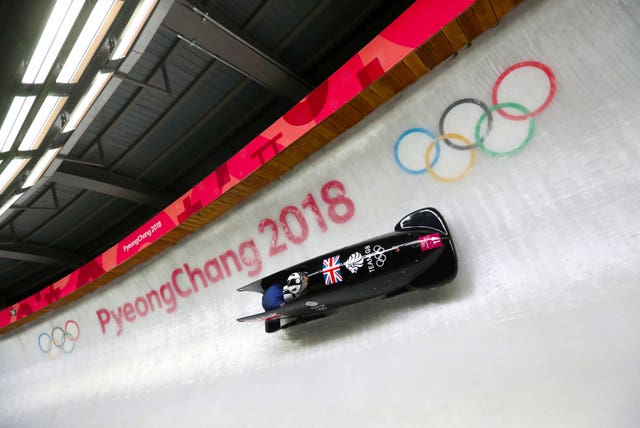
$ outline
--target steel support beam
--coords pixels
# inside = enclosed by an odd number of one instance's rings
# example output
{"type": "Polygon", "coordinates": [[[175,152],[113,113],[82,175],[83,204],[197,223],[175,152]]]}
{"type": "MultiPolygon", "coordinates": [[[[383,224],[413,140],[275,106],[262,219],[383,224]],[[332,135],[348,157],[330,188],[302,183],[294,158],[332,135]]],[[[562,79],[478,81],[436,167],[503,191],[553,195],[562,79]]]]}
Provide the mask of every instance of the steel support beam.
{"type": "Polygon", "coordinates": [[[76,268],[86,262],[82,257],[76,254],[37,245],[17,242],[18,243],[0,243],[0,258],[25,261],[34,263],[58,266],[69,268],[76,268]]]}
{"type": "Polygon", "coordinates": [[[176,1],[167,15],[163,25],[194,46],[212,56],[242,74],[273,91],[295,103],[305,97],[312,89],[303,79],[266,54],[255,47],[196,8],[190,8],[176,1]]]}
{"type": "Polygon", "coordinates": [[[64,162],[53,175],[51,179],[52,181],[72,187],[84,189],[128,200],[140,204],[149,206],[160,209],[166,208],[175,198],[162,190],[127,177],[112,173],[103,169],[91,166],[81,164],[64,162]]]}

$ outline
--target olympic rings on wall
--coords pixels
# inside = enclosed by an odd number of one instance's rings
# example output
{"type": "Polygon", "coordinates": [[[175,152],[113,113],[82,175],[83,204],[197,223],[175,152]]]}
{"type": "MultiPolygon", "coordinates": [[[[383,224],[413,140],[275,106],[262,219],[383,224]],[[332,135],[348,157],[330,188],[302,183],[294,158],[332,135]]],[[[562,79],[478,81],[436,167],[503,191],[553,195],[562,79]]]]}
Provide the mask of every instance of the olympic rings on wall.
{"type": "MultiPolygon", "coordinates": [[[[465,98],[456,101],[448,106],[441,115],[439,123],[439,131],[441,135],[445,135],[444,126],[445,118],[452,109],[461,104],[470,103],[477,105],[485,112],[485,116],[488,118],[487,123],[487,128],[484,135],[482,137],[482,142],[492,128],[493,119],[490,108],[486,104],[479,100],[472,98],[465,98]]],[[[469,144],[464,146],[455,145],[448,138],[444,138],[444,142],[451,148],[461,150],[469,150],[478,147],[476,143],[469,144]]]]}
{"type": "Polygon", "coordinates": [[[50,334],[43,332],[38,336],[38,345],[41,351],[49,356],[49,358],[53,360],[57,358],[63,353],[71,353],[75,348],[75,344],[80,335],[80,328],[78,324],[75,320],[69,320],[64,324],[64,329],[58,326],[54,327],[50,334]]]}
{"type": "Polygon", "coordinates": [[[522,116],[512,115],[500,110],[497,112],[504,117],[513,120],[522,120],[533,117],[537,115],[548,107],[556,92],[556,81],[555,76],[549,67],[540,62],[534,61],[524,61],[515,64],[506,69],[497,79],[492,91],[492,101],[494,105],[498,104],[498,90],[505,77],[518,68],[529,67],[538,68],[544,72],[549,80],[550,88],[548,96],[539,108],[522,116]]]}
{"type": "Polygon", "coordinates": [[[555,76],[549,67],[542,63],[535,61],[523,61],[509,67],[499,75],[492,89],[492,107],[475,98],[465,98],[454,101],[443,112],[438,123],[439,137],[427,129],[419,127],[412,128],[405,131],[399,136],[394,145],[394,157],[399,167],[407,173],[415,175],[427,173],[436,180],[446,182],[454,182],[466,176],[476,161],[476,148],[480,148],[483,153],[493,157],[504,157],[513,155],[524,149],[530,143],[535,131],[535,122],[534,117],[546,109],[556,94],[556,83],[555,76]],[[542,70],[549,82],[549,92],[541,105],[531,111],[526,107],[513,101],[507,101],[499,102],[498,97],[500,88],[506,77],[514,71],[527,67],[542,70]],[[529,120],[527,131],[522,141],[513,149],[500,151],[487,147],[486,140],[493,130],[494,126],[494,111],[507,120],[520,121],[529,120]],[[482,113],[475,125],[473,142],[458,132],[445,132],[445,119],[452,110],[462,104],[473,104],[481,109],[482,113]],[[410,168],[403,163],[400,157],[399,148],[410,134],[421,134],[429,138],[431,142],[427,147],[424,159],[425,168],[410,168]],[[460,151],[468,151],[470,155],[468,164],[463,172],[453,177],[446,177],[435,172],[435,168],[443,155],[439,142],[444,142],[449,148],[460,151]],[[508,113],[505,109],[514,110],[519,113],[508,113]],[[456,139],[458,143],[451,141],[456,139]]]}
{"type": "MultiPolygon", "coordinates": [[[[524,141],[518,146],[516,148],[509,151],[499,152],[488,149],[484,144],[483,139],[480,138],[480,129],[486,115],[484,112],[478,121],[475,128],[475,136],[478,146],[486,153],[495,157],[508,156],[516,153],[524,148],[530,141],[533,135],[535,128],[535,121],[531,118],[529,125],[528,133],[524,141]]],[[[530,115],[529,111],[522,105],[512,102],[506,102],[494,105],[491,109],[491,111],[502,111],[503,108],[513,108],[525,114],[528,118],[530,115]]]]}
{"type": "MultiPolygon", "coordinates": [[[[407,136],[413,133],[420,133],[424,134],[433,139],[437,138],[433,133],[425,129],[421,128],[412,128],[402,133],[396,142],[395,147],[395,152],[394,152],[396,161],[401,168],[406,172],[410,174],[421,174],[427,171],[427,168],[420,169],[416,170],[410,169],[404,166],[399,157],[398,148],[402,140],[407,136]]],[[[431,169],[436,164],[439,158],[440,151],[440,147],[441,146],[437,145],[436,150],[436,155],[434,159],[431,164],[431,169]]]]}
{"type": "MultiPolygon", "coordinates": [[[[475,162],[476,155],[476,151],[470,151],[470,160],[465,170],[457,176],[453,177],[445,177],[441,176],[434,171],[432,165],[427,167],[429,174],[435,179],[439,181],[448,182],[456,181],[464,176],[468,173],[475,162]]],[[[462,147],[470,147],[474,144],[465,137],[459,134],[448,133],[442,135],[436,139],[437,140],[428,147],[426,154],[426,164],[429,165],[429,158],[434,146],[439,148],[438,141],[442,140],[446,142],[450,137],[464,142],[467,145],[462,147]]]]}

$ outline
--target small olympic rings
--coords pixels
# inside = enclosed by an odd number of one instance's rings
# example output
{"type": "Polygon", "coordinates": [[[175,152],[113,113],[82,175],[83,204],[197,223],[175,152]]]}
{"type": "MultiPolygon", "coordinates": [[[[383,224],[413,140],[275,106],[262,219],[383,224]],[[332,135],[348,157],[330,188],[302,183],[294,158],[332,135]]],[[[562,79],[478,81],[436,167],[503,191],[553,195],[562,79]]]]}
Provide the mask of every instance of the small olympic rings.
{"type": "Polygon", "coordinates": [[[41,351],[49,356],[49,358],[53,360],[57,358],[63,353],[71,353],[75,348],[75,344],[80,335],[80,329],[78,323],[74,320],[69,320],[64,324],[64,329],[58,326],[54,327],[50,334],[43,332],[38,336],[38,345],[41,351]]]}
{"type": "Polygon", "coordinates": [[[427,173],[437,181],[452,182],[456,181],[468,174],[476,159],[475,148],[480,148],[483,153],[493,157],[504,157],[513,155],[524,149],[531,141],[535,131],[535,122],[534,117],[547,108],[554,97],[556,92],[556,79],[550,68],[544,64],[536,61],[524,61],[510,66],[500,74],[492,89],[492,107],[475,98],[462,98],[451,103],[443,112],[440,117],[438,126],[439,136],[427,129],[419,127],[412,128],[405,131],[399,136],[394,145],[394,157],[399,167],[407,173],[415,175],[427,173]],[[498,102],[499,89],[506,77],[514,71],[526,67],[540,69],[545,75],[549,83],[549,92],[541,105],[531,111],[524,106],[516,102],[498,102]],[[497,112],[505,119],[520,121],[529,119],[527,131],[522,142],[513,149],[500,151],[487,146],[487,139],[494,129],[494,119],[493,112],[497,112]],[[461,104],[472,104],[480,108],[482,112],[473,129],[473,142],[460,133],[445,132],[445,121],[450,112],[461,104]],[[407,167],[402,161],[399,153],[401,145],[406,137],[415,133],[423,134],[430,139],[424,158],[425,168],[407,167]],[[440,142],[444,142],[449,148],[460,151],[469,151],[470,155],[467,165],[462,173],[452,177],[443,176],[435,171],[435,167],[441,159],[442,153],[440,142]],[[504,109],[515,110],[518,114],[509,113],[504,109]],[[463,144],[455,143],[451,140],[457,140],[463,144]],[[434,147],[435,153],[432,159],[434,147]]]}
{"type": "Polygon", "coordinates": [[[385,253],[385,249],[380,245],[376,245],[373,249],[374,253],[372,254],[376,261],[376,266],[380,267],[384,266],[385,263],[387,259],[387,257],[385,253]]]}

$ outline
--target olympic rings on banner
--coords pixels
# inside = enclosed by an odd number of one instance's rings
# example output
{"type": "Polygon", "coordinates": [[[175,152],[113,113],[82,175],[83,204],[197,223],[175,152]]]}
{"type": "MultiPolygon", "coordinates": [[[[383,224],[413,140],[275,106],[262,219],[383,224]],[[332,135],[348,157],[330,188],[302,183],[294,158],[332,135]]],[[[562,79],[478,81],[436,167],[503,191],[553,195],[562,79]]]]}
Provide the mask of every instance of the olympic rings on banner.
{"type": "Polygon", "coordinates": [[[394,155],[397,165],[406,172],[415,175],[428,173],[435,179],[439,181],[450,182],[456,181],[467,175],[475,162],[476,154],[475,148],[479,147],[483,153],[493,157],[504,157],[513,155],[525,148],[530,142],[535,131],[535,122],[534,117],[547,108],[554,97],[556,92],[556,79],[550,68],[544,64],[536,61],[523,61],[507,68],[497,79],[492,90],[492,99],[493,105],[490,107],[476,98],[464,98],[455,101],[446,108],[440,117],[438,129],[441,135],[437,136],[426,128],[411,128],[402,133],[398,138],[394,146],[394,155]],[[506,77],[514,71],[526,67],[532,67],[541,70],[546,76],[549,82],[549,93],[541,105],[532,111],[520,104],[513,102],[498,102],[498,94],[500,86],[506,77]],[[504,151],[492,150],[485,145],[486,138],[492,133],[494,121],[493,112],[497,112],[503,117],[510,120],[530,120],[526,136],[522,142],[512,150],[504,151]],[[473,142],[459,133],[445,132],[444,126],[447,115],[457,106],[465,103],[477,105],[483,112],[475,125],[473,142]],[[400,158],[399,148],[404,139],[409,135],[415,133],[422,133],[431,139],[431,143],[427,147],[425,159],[426,168],[414,169],[405,166],[400,158]],[[469,151],[470,155],[469,163],[463,172],[454,177],[445,177],[435,172],[435,168],[442,154],[440,144],[441,140],[450,148],[461,151],[469,151]],[[522,114],[507,113],[505,109],[513,109],[522,114]],[[434,147],[436,152],[434,158],[430,161],[434,147]],[[463,144],[456,144],[450,140],[459,140],[463,144]]]}
{"type": "Polygon", "coordinates": [[[41,351],[49,356],[50,359],[54,360],[63,353],[71,353],[75,348],[75,344],[80,335],[80,329],[78,323],[74,320],[69,320],[64,324],[64,329],[58,326],[54,327],[50,334],[43,332],[38,336],[38,345],[41,351]],[[70,325],[74,325],[76,327],[69,329],[70,325]]]}

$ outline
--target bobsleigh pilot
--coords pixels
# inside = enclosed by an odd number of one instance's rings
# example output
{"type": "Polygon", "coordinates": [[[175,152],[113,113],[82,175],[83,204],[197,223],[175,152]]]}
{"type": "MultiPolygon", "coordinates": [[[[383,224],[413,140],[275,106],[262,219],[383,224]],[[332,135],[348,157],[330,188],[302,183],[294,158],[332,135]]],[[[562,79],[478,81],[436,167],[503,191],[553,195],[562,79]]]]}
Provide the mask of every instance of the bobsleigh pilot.
{"type": "Polygon", "coordinates": [[[308,277],[306,272],[295,272],[290,274],[285,285],[275,284],[271,285],[264,293],[262,299],[262,305],[266,312],[267,311],[281,307],[302,295],[306,289],[308,284],[308,277]]]}

